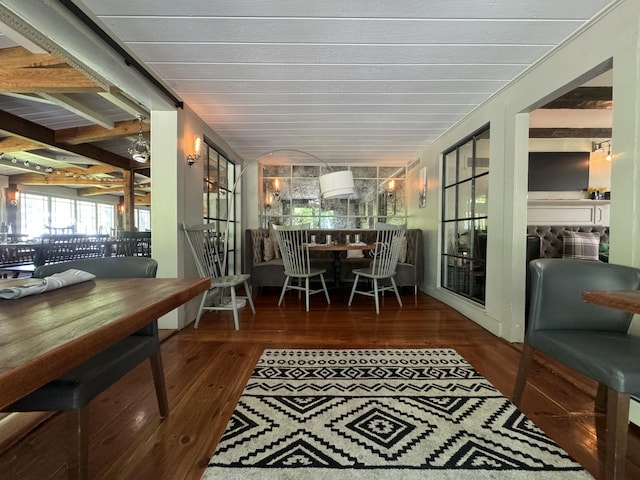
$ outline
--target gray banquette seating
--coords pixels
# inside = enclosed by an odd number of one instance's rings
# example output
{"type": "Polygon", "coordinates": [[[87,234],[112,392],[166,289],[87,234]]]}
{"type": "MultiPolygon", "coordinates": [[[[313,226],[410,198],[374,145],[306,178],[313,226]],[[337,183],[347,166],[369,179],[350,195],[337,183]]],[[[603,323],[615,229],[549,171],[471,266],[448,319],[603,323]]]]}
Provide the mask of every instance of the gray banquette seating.
{"type": "MultiPolygon", "coordinates": [[[[588,225],[583,226],[549,225],[527,225],[527,235],[537,235],[540,239],[540,258],[562,258],[564,249],[563,232],[567,231],[588,233],[597,232],[600,234],[600,243],[602,247],[608,246],[609,242],[609,227],[603,226],[588,225]]],[[[603,256],[600,260],[604,260],[603,256]]]]}
{"type": "MultiPolygon", "coordinates": [[[[244,264],[246,272],[251,274],[252,287],[282,287],[285,279],[282,258],[275,258],[265,261],[264,239],[270,237],[270,231],[264,227],[259,229],[247,229],[245,233],[244,264]]],[[[418,285],[423,276],[424,262],[422,231],[418,229],[407,229],[406,234],[406,257],[401,259],[398,263],[395,277],[398,287],[412,286],[416,295],[418,285]]],[[[341,244],[346,243],[346,236],[350,234],[350,239],[354,242],[355,235],[359,233],[361,242],[370,243],[376,242],[376,230],[352,229],[311,229],[308,234],[316,236],[316,243],[326,243],[326,235],[332,235],[332,239],[341,244]]],[[[365,254],[364,258],[347,258],[346,252],[340,252],[340,282],[350,283],[354,281],[353,269],[367,267],[371,260],[365,254]]],[[[333,252],[312,252],[312,265],[327,269],[325,279],[329,282],[333,282],[335,272],[333,252]]]]}

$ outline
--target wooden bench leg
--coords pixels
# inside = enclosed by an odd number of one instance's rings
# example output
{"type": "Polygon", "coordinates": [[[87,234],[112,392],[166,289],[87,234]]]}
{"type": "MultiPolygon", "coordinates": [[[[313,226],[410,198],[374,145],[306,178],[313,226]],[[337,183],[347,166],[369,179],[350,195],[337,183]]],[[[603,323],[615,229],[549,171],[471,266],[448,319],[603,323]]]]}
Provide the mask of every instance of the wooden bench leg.
{"type": "Polygon", "coordinates": [[[605,480],[625,480],[625,466],[627,445],[628,423],[630,396],[608,388],[607,401],[606,453],[605,480]]]}
{"type": "Polygon", "coordinates": [[[608,390],[606,386],[602,384],[598,384],[598,387],[596,395],[595,403],[595,407],[594,409],[596,413],[606,413],[607,409],[607,402],[608,390]]]}
{"type": "Polygon", "coordinates": [[[521,357],[513,393],[512,401],[517,407],[520,403],[526,383],[533,356],[534,350],[530,345],[524,343],[523,347],[521,357]]]}

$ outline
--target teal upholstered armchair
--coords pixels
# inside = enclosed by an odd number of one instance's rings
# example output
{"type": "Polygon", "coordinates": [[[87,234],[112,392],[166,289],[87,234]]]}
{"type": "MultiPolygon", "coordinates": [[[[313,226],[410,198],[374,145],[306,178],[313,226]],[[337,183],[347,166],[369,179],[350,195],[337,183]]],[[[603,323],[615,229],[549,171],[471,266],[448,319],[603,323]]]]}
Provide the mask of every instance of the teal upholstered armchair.
{"type": "Polygon", "coordinates": [[[597,407],[607,410],[606,459],[606,480],[623,480],[630,395],[640,395],[640,337],[628,334],[632,315],[624,311],[586,303],[582,301],[582,292],[586,290],[640,290],[640,269],[596,261],[544,258],[531,261],[531,296],[527,330],[513,396],[514,403],[518,405],[521,399],[534,352],[541,352],[596,381],[599,385],[597,407]]]}

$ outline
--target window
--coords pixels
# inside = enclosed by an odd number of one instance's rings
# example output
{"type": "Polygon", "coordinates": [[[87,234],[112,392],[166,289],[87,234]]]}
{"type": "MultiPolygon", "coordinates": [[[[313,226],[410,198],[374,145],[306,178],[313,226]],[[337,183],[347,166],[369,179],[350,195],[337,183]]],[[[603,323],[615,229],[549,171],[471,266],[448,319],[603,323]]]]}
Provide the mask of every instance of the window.
{"type": "Polygon", "coordinates": [[[150,210],[146,209],[135,208],[134,211],[135,225],[138,231],[142,232],[151,230],[151,214],[150,210]]]}
{"type": "Polygon", "coordinates": [[[28,193],[20,193],[20,218],[19,233],[27,234],[31,238],[51,233],[68,233],[73,232],[83,234],[115,234],[115,206],[111,204],[28,193]]]}
{"type": "Polygon", "coordinates": [[[406,203],[405,192],[406,174],[405,167],[390,166],[362,167],[332,166],[331,171],[351,169],[353,175],[356,193],[347,199],[338,199],[320,200],[319,176],[328,172],[327,166],[311,165],[286,165],[264,164],[262,170],[261,224],[266,227],[272,222],[287,225],[310,223],[312,228],[320,228],[333,229],[374,228],[377,222],[396,224],[406,224],[406,203]]]}
{"type": "Polygon", "coordinates": [[[207,144],[207,162],[205,166],[205,174],[203,192],[203,207],[205,223],[215,223],[218,232],[224,232],[227,227],[227,220],[229,229],[228,234],[229,241],[227,255],[227,273],[236,273],[236,265],[240,265],[236,245],[236,232],[237,228],[236,217],[236,200],[231,206],[231,193],[235,179],[235,164],[233,163],[211,146],[207,144]]]}
{"type": "Polygon", "coordinates": [[[485,291],[488,203],[488,196],[490,129],[486,127],[469,138],[444,153],[443,168],[443,194],[441,262],[443,287],[483,304],[485,300],[485,291]]]}

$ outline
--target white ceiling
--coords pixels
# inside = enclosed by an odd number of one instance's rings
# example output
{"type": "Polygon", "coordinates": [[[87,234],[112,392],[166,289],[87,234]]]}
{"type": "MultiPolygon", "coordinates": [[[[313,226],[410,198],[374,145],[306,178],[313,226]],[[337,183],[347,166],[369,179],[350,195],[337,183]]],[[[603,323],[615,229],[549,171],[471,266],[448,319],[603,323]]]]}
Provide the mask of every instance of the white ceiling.
{"type": "Polygon", "coordinates": [[[609,4],[611,0],[495,0],[490,2],[474,0],[217,0],[85,0],[77,3],[138,58],[246,160],[274,149],[296,149],[309,152],[328,162],[402,164],[410,162],[433,140],[578,29],[609,4]]]}

